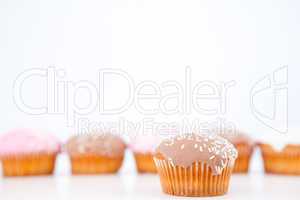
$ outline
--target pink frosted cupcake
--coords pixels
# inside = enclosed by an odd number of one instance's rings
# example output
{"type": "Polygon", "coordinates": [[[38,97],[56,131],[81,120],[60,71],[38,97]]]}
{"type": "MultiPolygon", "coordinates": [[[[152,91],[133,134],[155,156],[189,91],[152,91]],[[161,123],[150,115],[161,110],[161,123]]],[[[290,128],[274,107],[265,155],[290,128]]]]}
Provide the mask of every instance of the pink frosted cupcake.
{"type": "Polygon", "coordinates": [[[155,164],[153,158],[156,147],[159,145],[160,141],[159,137],[146,135],[144,136],[139,136],[134,139],[134,140],[129,146],[133,153],[135,158],[137,170],[140,173],[155,173],[157,172],[155,164]]]}
{"type": "Polygon", "coordinates": [[[26,129],[17,129],[9,132],[0,136],[0,157],[2,164],[3,172],[4,176],[18,176],[41,175],[48,175],[53,173],[55,164],[56,156],[60,150],[60,143],[54,136],[41,133],[32,130],[26,129]]]}

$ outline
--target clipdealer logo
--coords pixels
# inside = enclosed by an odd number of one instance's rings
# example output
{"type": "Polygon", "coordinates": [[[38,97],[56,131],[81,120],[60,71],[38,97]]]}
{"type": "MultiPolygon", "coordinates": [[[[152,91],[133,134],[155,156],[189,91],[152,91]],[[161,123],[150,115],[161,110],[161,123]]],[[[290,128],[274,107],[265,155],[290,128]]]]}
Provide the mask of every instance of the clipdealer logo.
{"type": "MultiPolygon", "coordinates": [[[[232,80],[225,82],[216,82],[208,80],[197,81],[193,76],[191,67],[186,67],[183,74],[184,81],[172,80],[167,80],[160,83],[150,80],[146,80],[138,82],[128,73],[120,69],[112,68],[103,68],[98,71],[96,83],[89,80],[84,80],[74,81],[68,80],[67,73],[64,69],[58,69],[54,67],[47,68],[35,68],[24,71],[17,76],[13,85],[13,97],[15,104],[19,110],[30,115],[39,115],[54,114],[63,115],[68,127],[74,127],[80,124],[96,124],[87,122],[83,117],[96,112],[100,115],[118,116],[130,110],[134,110],[148,119],[140,121],[151,121],[151,117],[154,119],[157,114],[167,116],[176,115],[187,116],[193,114],[209,116],[216,116],[218,120],[215,124],[225,123],[221,116],[227,113],[230,90],[236,85],[236,81],[232,80]],[[43,80],[44,84],[43,88],[47,96],[45,102],[38,104],[26,100],[26,95],[40,95],[41,91],[26,91],[22,88],[29,82],[35,79],[43,80]],[[115,94],[121,91],[126,92],[120,99],[117,99],[118,105],[112,105],[111,102],[115,94]],[[112,79],[121,84],[121,88],[113,89],[109,83],[112,79]],[[86,101],[84,105],[78,101],[78,97],[86,101]]],[[[254,83],[249,94],[250,109],[255,118],[264,125],[282,133],[287,131],[288,124],[287,113],[287,94],[288,90],[287,86],[288,80],[287,71],[288,67],[284,66],[276,70],[262,79],[254,83]],[[265,100],[264,96],[271,92],[273,101],[268,103],[273,103],[272,113],[265,112],[259,105],[261,99],[265,100]]],[[[124,118],[121,118],[119,126],[124,126],[124,118]]],[[[140,126],[128,121],[129,126],[140,126]]],[[[229,122],[229,126],[235,129],[234,124],[229,122]]],[[[222,127],[227,126],[223,124],[222,127]]]]}
{"type": "Polygon", "coordinates": [[[252,87],[250,91],[250,106],[252,113],[256,119],[266,126],[280,133],[286,133],[288,130],[288,66],[284,66],[277,69],[273,72],[265,76],[261,79],[256,82],[252,87]],[[266,104],[270,104],[272,108],[270,111],[266,111],[263,107],[259,107],[262,101],[266,104]],[[267,98],[269,95],[271,98],[267,98]]]}
{"type": "MultiPolygon", "coordinates": [[[[120,69],[112,68],[106,68],[98,70],[98,84],[89,80],[71,81],[67,79],[67,74],[65,70],[52,67],[47,68],[35,68],[24,71],[18,75],[13,84],[13,98],[16,105],[20,111],[32,115],[57,114],[61,114],[65,116],[68,126],[74,126],[76,117],[87,115],[93,112],[97,112],[101,115],[118,115],[126,112],[131,109],[135,109],[139,113],[145,116],[154,116],[158,114],[162,114],[167,116],[177,114],[188,115],[194,112],[201,115],[207,115],[212,116],[225,114],[227,110],[228,92],[236,83],[232,80],[227,82],[216,82],[208,80],[197,81],[193,80],[191,67],[186,67],[184,71],[184,81],[180,82],[177,80],[169,80],[159,83],[149,80],[145,80],[137,83],[130,74],[120,69]],[[46,83],[44,89],[47,95],[46,102],[39,105],[33,104],[24,97],[29,94],[22,88],[28,81],[39,78],[46,83]],[[112,79],[123,83],[122,87],[115,93],[125,89],[129,92],[120,101],[119,105],[111,107],[109,97],[113,93],[107,83],[112,79]],[[85,98],[87,103],[83,106],[76,100],[78,96],[85,98]],[[84,97],[80,94],[84,91],[85,93],[84,97]]],[[[39,95],[39,91],[30,91],[36,95],[39,95]]]]}

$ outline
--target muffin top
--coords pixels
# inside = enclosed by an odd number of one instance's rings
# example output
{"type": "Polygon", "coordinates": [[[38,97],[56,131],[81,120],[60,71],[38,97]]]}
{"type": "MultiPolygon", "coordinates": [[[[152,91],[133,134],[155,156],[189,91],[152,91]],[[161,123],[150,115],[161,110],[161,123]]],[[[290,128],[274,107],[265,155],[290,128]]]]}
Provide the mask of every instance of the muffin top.
{"type": "Polygon", "coordinates": [[[263,151],[263,152],[267,153],[266,152],[279,154],[283,154],[287,153],[292,154],[294,153],[299,155],[300,151],[300,144],[288,144],[284,145],[284,147],[280,149],[277,149],[272,146],[272,145],[264,143],[258,143],[258,145],[263,151]]]}
{"type": "Polygon", "coordinates": [[[10,131],[0,136],[0,155],[3,156],[17,155],[22,154],[28,154],[49,153],[56,153],[60,151],[60,142],[52,135],[51,135],[28,129],[16,129],[11,131],[10,131]]]}
{"type": "Polygon", "coordinates": [[[226,132],[219,135],[223,137],[226,139],[230,142],[235,145],[243,144],[247,145],[252,146],[255,144],[253,140],[247,135],[241,132],[236,132],[232,133],[226,132]]]}
{"type": "Polygon", "coordinates": [[[165,140],[157,147],[155,156],[158,158],[162,157],[170,162],[174,166],[188,167],[195,163],[199,161],[206,163],[211,169],[214,175],[222,173],[222,171],[226,166],[227,164],[232,165],[237,157],[237,152],[234,146],[225,139],[221,137],[214,134],[207,134],[194,133],[190,134],[179,135],[165,140]]]}
{"type": "Polygon", "coordinates": [[[129,148],[135,153],[141,153],[145,154],[149,153],[150,154],[154,154],[156,148],[159,144],[161,140],[160,137],[156,136],[148,135],[138,135],[140,136],[136,136],[136,138],[129,144],[129,148]]]}
{"type": "Polygon", "coordinates": [[[93,154],[106,156],[113,157],[118,157],[123,156],[126,146],[122,139],[119,137],[109,133],[94,133],[92,134],[85,134],[74,136],[70,138],[65,147],[67,152],[71,155],[89,154],[93,154]]]}
{"type": "Polygon", "coordinates": [[[286,133],[279,133],[275,131],[271,131],[267,132],[265,131],[261,131],[261,133],[257,138],[258,144],[268,144],[274,151],[278,152],[282,152],[288,147],[292,146],[296,147],[296,146],[300,147],[300,130],[297,126],[297,128],[293,127],[289,127],[286,133]]]}

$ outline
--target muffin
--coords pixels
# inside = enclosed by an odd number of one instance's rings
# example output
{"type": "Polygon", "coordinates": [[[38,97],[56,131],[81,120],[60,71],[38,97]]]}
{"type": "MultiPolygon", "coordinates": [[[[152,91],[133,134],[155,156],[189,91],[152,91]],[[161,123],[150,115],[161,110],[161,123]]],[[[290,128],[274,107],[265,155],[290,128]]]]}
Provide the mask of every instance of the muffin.
{"type": "Polygon", "coordinates": [[[96,174],[115,173],[119,170],[122,165],[123,159],[126,146],[122,139],[117,136],[107,133],[103,134],[99,134],[92,134],[78,135],[70,138],[66,145],[66,150],[69,155],[71,162],[72,174],[96,174]]]}
{"type": "Polygon", "coordinates": [[[237,133],[233,134],[222,134],[221,136],[228,140],[230,142],[234,145],[238,152],[238,158],[236,159],[233,171],[233,173],[248,173],[251,159],[253,152],[255,144],[252,139],[248,136],[242,133],[237,133]]]}
{"type": "Polygon", "coordinates": [[[194,134],[189,134],[179,135],[162,141],[155,151],[154,159],[160,178],[162,188],[165,193],[178,196],[211,196],[224,195],[228,190],[231,175],[234,165],[235,160],[237,157],[237,152],[234,146],[222,137],[216,135],[206,134],[194,134]]]}
{"type": "Polygon", "coordinates": [[[260,143],[257,145],[259,145],[263,159],[265,173],[275,174],[290,175],[300,175],[300,143],[299,145],[295,144],[289,144],[285,145],[283,149],[275,149],[272,145],[264,143],[260,143]]]}
{"type": "Polygon", "coordinates": [[[0,156],[2,164],[3,176],[23,176],[46,175],[54,174],[53,173],[55,166],[56,157],[60,150],[60,143],[54,136],[27,129],[16,129],[4,134],[0,136],[0,156]]]}
{"type": "Polygon", "coordinates": [[[139,136],[135,138],[133,142],[131,142],[129,146],[134,155],[137,171],[140,173],[155,173],[157,172],[155,164],[153,158],[155,149],[158,145],[160,141],[158,137],[146,135],[144,136],[139,136]]]}

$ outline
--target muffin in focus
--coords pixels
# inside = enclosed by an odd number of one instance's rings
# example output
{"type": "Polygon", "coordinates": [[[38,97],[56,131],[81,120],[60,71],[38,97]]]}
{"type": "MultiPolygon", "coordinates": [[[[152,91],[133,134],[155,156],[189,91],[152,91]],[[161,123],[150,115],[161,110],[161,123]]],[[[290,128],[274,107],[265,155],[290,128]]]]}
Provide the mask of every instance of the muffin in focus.
{"type": "Polygon", "coordinates": [[[300,175],[300,145],[294,144],[288,144],[282,149],[278,150],[272,147],[272,145],[264,143],[259,143],[259,145],[263,159],[265,173],[275,174],[290,175],[300,175]]]}
{"type": "Polygon", "coordinates": [[[60,150],[60,142],[53,136],[45,133],[41,133],[33,130],[27,129],[17,129],[9,132],[0,136],[0,156],[2,164],[3,174],[5,176],[26,176],[45,175],[49,175],[53,174],[55,166],[56,157],[60,150]]]}
{"type": "Polygon", "coordinates": [[[235,133],[231,134],[227,133],[229,134],[222,134],[221,136],[228,140],[230,142],[234,145],[238,152],[238,158],[236,159],[233,171],[233,173],[248,173],[251,159],[255,145],[255,144],[251,138],[247,135],[242,133],[235,133]]]}
{"type": "Polygon", "coordinates": [[[158,137],[154,136],[144,135],[146,136],[137,136],[133,142],[131,142],[129,146],[134,155],[137,171],[140,173],[155,173],[157,172],[155,164],[153,158],[155,150],[155,149],[158,145],[160,141],[158,137]]]}
{"type": "Polygon", "coordinates": [[[179,135],[162,141],[160,145],[157,147],[154,158],[155,164],[156,164],[162,188],[165,193],[178,196],[213,196],[224,195],[228,191],[231,174],[233,169],[235,160],[237,157],[237,152],[234,146],[222,137],[210,134],[189,134],[179,135]]]}
{"type": "Polygon", "coordinates": [[[100,134],[96,133],[94,134],[88,134],[78,135],[70,138],[66,145],[66,150],[69,155],[71,162],[72,174],[95,174],[116,173],[121,168],[124,156],[126,146],[121,138],[112,134],[108,133],[100,134]]]}

